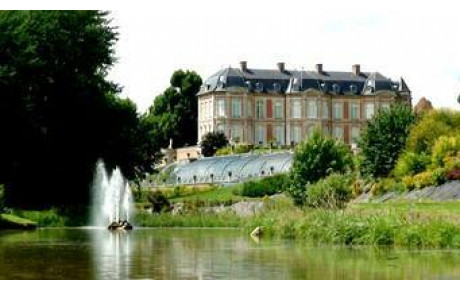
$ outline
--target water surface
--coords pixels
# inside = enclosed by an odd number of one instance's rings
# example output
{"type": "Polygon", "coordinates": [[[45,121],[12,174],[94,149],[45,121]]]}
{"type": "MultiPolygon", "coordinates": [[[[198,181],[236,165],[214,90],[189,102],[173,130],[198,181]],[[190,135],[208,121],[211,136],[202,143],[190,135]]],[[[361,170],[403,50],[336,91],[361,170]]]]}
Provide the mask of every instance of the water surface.
{"type": "Polygon", "coordinates": [[[26,232],[0,231],[0,279],[460,279],[460,250],[433,250],[379,249],[364,247],[347,248],[343,247],[311,247],[299,242],[276,240],[265,240],[255,241],[241,231],[233,229],[136,229],[129,233],[111,233],[104,229],[42,229],[26,232]]]}

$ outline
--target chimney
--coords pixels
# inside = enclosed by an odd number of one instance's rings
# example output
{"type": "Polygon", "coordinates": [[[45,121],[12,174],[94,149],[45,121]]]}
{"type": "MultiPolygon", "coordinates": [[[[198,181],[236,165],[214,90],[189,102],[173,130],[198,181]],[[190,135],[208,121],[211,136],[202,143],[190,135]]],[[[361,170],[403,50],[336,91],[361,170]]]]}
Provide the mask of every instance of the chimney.
{"type": "Polygon", "coordinates": [[[284,62],[281,62],[277,63],[278,70],[281,72],[284,72],[285,70],[285,64],[284,62]]]}
{"type": "Polygon", "coordinates": [[[247,61],[240,61],[240,68],[242,72],[247,71],[247,61]]]}
{"type": "Polygon", "coordinates": [[[321,64],[316,64],[316,69],[318,74],[323,74],[323,65],[321,64]]]}
{"type": "Polygon", "coordinates": [[[352,66],[352,70],[353,74],[359,76],[361,74],[360,65],[358,64],[356,64],[352,66]]]}

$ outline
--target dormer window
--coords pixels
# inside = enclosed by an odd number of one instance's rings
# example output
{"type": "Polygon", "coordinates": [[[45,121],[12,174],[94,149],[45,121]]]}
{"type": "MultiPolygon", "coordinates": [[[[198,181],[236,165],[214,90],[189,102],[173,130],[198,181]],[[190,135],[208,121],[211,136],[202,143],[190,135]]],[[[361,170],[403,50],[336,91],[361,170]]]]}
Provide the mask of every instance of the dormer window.
{"type": "Polygon", "coordinates": [[[341,93],[340,92],[340,86],[337,84],[333,84],[332,88],[334,93],[337,94],[341,93]]]}
{"type": "Polygon", "coordinates": [[[327,83],[321,83],[321,85],[320,85],[323,92],[327,92],[328,91],[328,87],[327,83]]]}
{"type": "Polygon", "coordinates": [[[261,82],[257,82],[256,85],[256,91],[261,92],[263,91],[263,84],[261,82]]]}
{"type": "Polygon", "coordinates": [[[273,89],[275,92],[279,92],[281,91],[281,87],[280,83],[276,82],[273,84],[273,89]]]}
{"type": "Polygon", "coordinates": [[[357,86],[353,84],[351,85],[350,86],[350,92],[353,94],[357,94],[358,90],[357,86]]]}
{"type": "Polygon", "coordinates": [[[248,89],[248,90],[252,90],[252,83],[250,81],[246,81],[245,83],[248,89]]]}

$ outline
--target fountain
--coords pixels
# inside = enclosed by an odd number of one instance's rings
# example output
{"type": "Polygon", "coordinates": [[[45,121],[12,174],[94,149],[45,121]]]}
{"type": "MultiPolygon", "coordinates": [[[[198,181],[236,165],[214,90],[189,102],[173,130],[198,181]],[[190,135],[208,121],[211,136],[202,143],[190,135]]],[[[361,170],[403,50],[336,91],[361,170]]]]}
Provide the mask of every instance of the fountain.
{"type": "Polygon", "coordinates": [[[93,191],[92,223],[96,226],[108,226],[108,230],[128,230],[132,229],[132,225],[128,222],[132,211],[132,193],[128,182],[123,176],[120,169],[116,167],[109,176],[103,161],[99,160],[96,165],[96,169],[94,179],[92,193],[93,191]]]}

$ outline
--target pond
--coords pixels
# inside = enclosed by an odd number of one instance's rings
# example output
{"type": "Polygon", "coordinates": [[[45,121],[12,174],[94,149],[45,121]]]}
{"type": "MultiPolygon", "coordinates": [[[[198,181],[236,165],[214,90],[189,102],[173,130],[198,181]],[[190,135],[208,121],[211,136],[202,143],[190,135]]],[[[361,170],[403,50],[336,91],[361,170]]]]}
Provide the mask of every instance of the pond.
{"type": "Polygon", "coordinates": [[[280,240],[264,240],[256,241],[241,231],[234,229],[160,229],[139,228],[127,233],[112,233],[104,229],[84,228],[53,229],[49,228],[32,231],[0,231],[0,279],[460,279],[460,250],[427,250],[387,249],[364,247],[348,248],[344,247],[308,246],[299,242],[280,240]]]}

